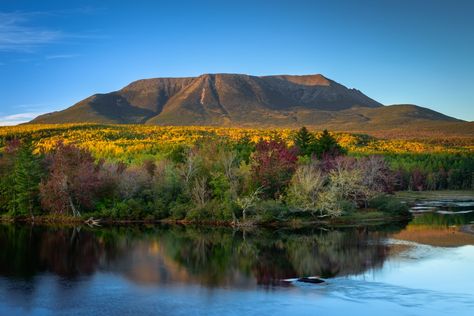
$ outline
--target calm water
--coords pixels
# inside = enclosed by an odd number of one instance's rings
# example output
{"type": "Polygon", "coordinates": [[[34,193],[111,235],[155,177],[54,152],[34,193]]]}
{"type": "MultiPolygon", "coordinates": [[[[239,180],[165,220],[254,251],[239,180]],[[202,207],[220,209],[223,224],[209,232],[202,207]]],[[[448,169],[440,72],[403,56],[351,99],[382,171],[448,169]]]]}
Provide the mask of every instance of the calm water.
{"type": "Polygon", "coordinates": [[[474,235],[460,232],[460,227],[474,222],[474,202],[435,201],[422,203],[414,207],[416,215],[412,222],[380,227],[367,227],[340,229],[318,228],[296,230],[284,229],[275,230],[255,229],[246,231],[218,228],[166,227],[162,226],[122,228],[54,228],[7,225],[0,226],[0,315],[242,315],[322,315],[326,314],[379,315],[474,315],[474,235]],[[302,276],[319,276],[327,280],[326,284],[308,284],[293,280],[302,276]]]}

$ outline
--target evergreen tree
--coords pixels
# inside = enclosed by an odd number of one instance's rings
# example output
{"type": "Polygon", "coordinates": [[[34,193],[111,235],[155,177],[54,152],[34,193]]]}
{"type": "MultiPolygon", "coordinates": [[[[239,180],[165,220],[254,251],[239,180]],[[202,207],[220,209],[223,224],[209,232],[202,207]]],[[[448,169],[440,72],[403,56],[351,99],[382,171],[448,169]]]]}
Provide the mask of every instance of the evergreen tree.
{"type": "Polygon", "coordinates": [[[325,129],[321,135],[317,139],[313,148],[311,148],[313,154],[314,154],[320,159],[326,156],[334,157],[335,156],[341,155],[346,153],[346,150],[340,146],[335,138],[325,129]]]}
{"type": "Polygon", "coordinates": [[[298,148],[300,156],[309,156],[307,157],[315,156],[319,159],[329,156],[330,157],[334,157],[346,153],[346,150],[340,146],[335,138],[325,129],[320,136],[316,138],[313,134],[308,131],[306,127],[302,127],[295,135],[293,139],[296,147],[298,148]]]}
{"type": "Polygon", "coordinates": [[[40,158],[34,154],[34,145],[31,140],[28,139],[23,141],[16,155],[14,164],[10,179],[11,181],[11,197],[9,203],[9,212],[13,215],[29,215],[33,217],[39,205],[39,185],[41,180],[42,172],[40,158]]]}
{"type": "Polygon", "coordinates": [[[14,193],[12,185],[13,181],[13,173],[12,171],[14,168],[16,156],[20,146],[20,142],[16,139],[7,141],[5,146],[0,153],[0,213],[4,213],[10,211],[10,206],[14,193]]]}
{"type": "Polygon", "coordinates": [[[316,140],[313,134],[308,131],[306,127],[303,126],[295,135],[293,139],[296,147],[297,147],[299,151],[299,155],[304,156],[311,156],[312,152],[314,149],[316,140]]]}

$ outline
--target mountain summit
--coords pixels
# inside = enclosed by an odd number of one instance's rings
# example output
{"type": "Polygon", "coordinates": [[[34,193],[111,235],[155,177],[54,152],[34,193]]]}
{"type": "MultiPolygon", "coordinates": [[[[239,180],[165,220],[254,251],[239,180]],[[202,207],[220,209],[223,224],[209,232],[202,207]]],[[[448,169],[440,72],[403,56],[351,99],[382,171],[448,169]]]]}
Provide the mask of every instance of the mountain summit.
{"type": "Polygon", "coordinates": [[[458,121],[452,118],[430,110],[412,105],[385,106],[354,89],[350,89],[320,74],[299,76],[291,75],[256,76],[238,74],[204,74],[198,77],[176,78],[161,78],[138,80],[115,92],[93,95],[64,110],[43,115],[36,118],[30,123],[74,123],[78,122],[132,124],[177,125],[258,126],[281,126],[288,127],[305,125],[312,126],[324,125],[331,126],[335,124],[352,129],[358,126],[384,123],[384,119],[395,124],[405,123],[409,121],[458,121]]]}

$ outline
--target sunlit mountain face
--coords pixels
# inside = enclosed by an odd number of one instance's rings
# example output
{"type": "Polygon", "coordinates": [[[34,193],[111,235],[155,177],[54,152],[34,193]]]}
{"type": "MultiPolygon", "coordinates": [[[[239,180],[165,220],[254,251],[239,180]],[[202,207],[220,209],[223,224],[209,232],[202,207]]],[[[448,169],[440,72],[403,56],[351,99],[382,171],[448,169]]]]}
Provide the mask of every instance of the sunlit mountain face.
{"type": "Polygon", "coordinates": [[[161,78],[138,80],[117,91],[91,96],[64,110],[39,116],[30,122],[39,124],[58,123],[105,123],[128,124],[169,125],[196,125],[262,127],[300,127],[304,125],[316,128],[330,128],[335,130],[383,132],[396,131],[406,133],[407,128],[415,126],[418,133],[422,130],[430,133],[434,131],[451,133],[455,131],[461,134],[472,134],[474,125],[416,105],[404,104],[385,106],[365,95],[357,89],[351,89],[321,75],[294,76],[290,75],[260,76],[253,76],[241,74],[206,74],[197,77],[175,78],[161,78]]]}

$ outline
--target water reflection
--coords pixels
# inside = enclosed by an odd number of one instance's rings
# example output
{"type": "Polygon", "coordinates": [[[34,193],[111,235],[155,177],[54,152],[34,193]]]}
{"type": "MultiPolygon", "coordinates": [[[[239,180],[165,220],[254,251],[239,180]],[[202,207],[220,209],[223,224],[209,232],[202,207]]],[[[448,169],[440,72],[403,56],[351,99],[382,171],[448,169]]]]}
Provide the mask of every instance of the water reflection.
{"type": "Polygon", "coordinates": [[[146,228],[132,227],[93,229],[82,227],[35,227],[15,225],[0,225],[0,276],[29,279],[46,272],[65,278],[89,277],[98,271],[117,273],[138,284],[192,283],[213,287],[218,286],[249,287],[259,285],[269,286],[279,284],[281,279],[316,275],[326,278],[364,273],[367,269],[381,267],[391,251],[389,246],[382,241],[392,234],[401,231],[405,224],[393,227],[359,228],[340,230],[325,230],[318,228],[298,230],[276,230],[256,229],[244,231],[225,228],[166,227],[162,226],[146,228]]]}
{"type": "Polygon", "coordinates": [[[474,262],[474,235],[464,233],[458,229],[472,221],[471,213],[463,213],[450,215],[434,212],[421,212],[408,224],[397,224],[392,226],[337,229],[308,228],[299,230],[273,229],[234,230],[227,228],[203,228],[172,226],[99,228],[75,227],[35,227],[16,225],[0,225],[0,315],[93,315],[99,311],[113,315],[245,315],[312,315],[316,314],[387,315],[472,315],[474,308],[474,281],[470,272],[474,262]],[[325,286],[298,282],[281,284],[281,279],[315,275],[329,278],[325,286]]]}
{"type": "Polygon", "coordinates": [[[421,201],[415,204],[412,208],[414,215],[413,219],[407,227],[399,233],[393,235],[392,238],[415,242],[421,244],[439,247],[457,247],[467,245],[474,245],[474,234],[465,233],[467,227],[474,223],[474,200],[466,200],[458,201],[445,199],[447,200],[421,201]]]}

